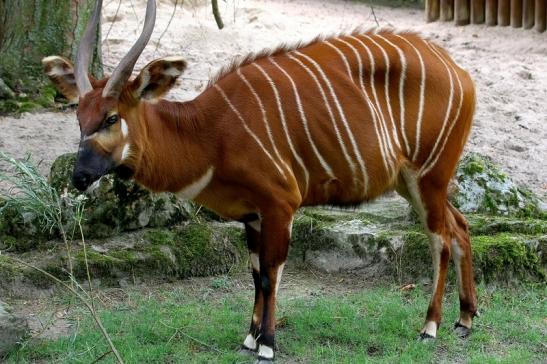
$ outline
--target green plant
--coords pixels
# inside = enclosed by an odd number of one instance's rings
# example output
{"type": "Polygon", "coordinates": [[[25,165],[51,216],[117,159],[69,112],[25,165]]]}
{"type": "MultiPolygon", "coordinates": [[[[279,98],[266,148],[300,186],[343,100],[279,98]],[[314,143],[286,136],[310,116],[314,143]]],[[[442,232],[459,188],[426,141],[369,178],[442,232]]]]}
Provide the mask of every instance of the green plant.
{"type": "Polygon", "coordinates": [[[4,201],[0,209],[1,214],[5,209],[10,209],[21,216],[30,213],[42,230],[55,231],[59,232],[65,245],[69,269],[70,285],[51,274],[29,263],[14,257],[7,257],[20,264],[28,267],[51,279],[66,289],[74,295],[86,306],[108,344],[110,350],[103,354],[98,360],[112,352],[118,363],[124,363],[97,313],[93,297],[93,293],[87,257],[87,248],[82,227],[82,222],[84,215],[85,196],[81,195],[74,197],[68,194],[60,196],[57,192],[39,172],[37,168],[31,161],[30,155],[20,161],[0,150],[0,160],[12,167],[12,173],[0,172],[0,181],[8,184],[9,188],[5,190],[0,189],[0,198],[4,201]],[[70,244],[67,233],[70,228],[72,241],[76,229],[78,227],[83,247],[84,258],[89,286],[87,291],[74,279],[73,268],[70,244]]]}

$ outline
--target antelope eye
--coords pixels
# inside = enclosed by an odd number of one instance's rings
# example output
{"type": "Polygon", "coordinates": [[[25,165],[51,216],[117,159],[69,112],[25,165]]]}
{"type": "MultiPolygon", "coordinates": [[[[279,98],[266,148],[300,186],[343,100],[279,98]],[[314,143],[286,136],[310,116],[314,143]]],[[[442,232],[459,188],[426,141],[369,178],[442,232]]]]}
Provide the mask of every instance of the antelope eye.
{"type": "Polygon", "coordinates": [[[117,114],[109,116],[105,121],[105,124],[108,125],[112,125],[116,123],[119,119],[118,115],[117,114]]]}

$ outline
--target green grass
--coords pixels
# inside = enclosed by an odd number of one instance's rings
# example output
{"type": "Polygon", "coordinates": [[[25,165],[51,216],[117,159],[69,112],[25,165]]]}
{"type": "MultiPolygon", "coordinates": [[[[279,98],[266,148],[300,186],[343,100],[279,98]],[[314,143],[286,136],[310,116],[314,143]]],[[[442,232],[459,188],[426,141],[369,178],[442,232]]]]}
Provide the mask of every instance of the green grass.
{"type": "MultiPolygon", "coordinates": [[[[283,298],[283,291],[278,307],[278,318],[284,317],[284,324],[277,331],[279,351],[278,362],[321,363],[467,362],[472,363],[514,363],[541,362],[547,355],[546,341],[547,323],[546,287],[541,286],[528,286],[516,288],[489,289],[479,288],[479,306],[482,316],[477,319],[473,335],[467,339],[458,339],[451,330],[458,313],[457,295],[452,292],[446,295],[444,310],[444,324],[440,330],[436,341],[427,343],[417,342],[417,336],[428,301],[429,293],[420,288],[408,293],[401,292],[397,287],[380,287],[365,289],[359,293],[283,298]]],[[[101,312],[101,318],[126,363],[252,363],[255,359],[238,355],[236,351],[245,336],[250,316],[252,291],[248,290],[230,289],[230,284],[218,284],[218,279],[196,294],[189,294],[179,288],[162,294],[146,295],[130,292],[128,298],[101,312]]],[[[89,363],[108,350],[85,311],[78,311],[73,315],[83,317],[78,329],[72,336],[50,341],[31,341],[8,357],[7,363],[48,362],[73,363],[89,363]]],[[[114,362],[110,356],[101,362],[114,362]]]]}

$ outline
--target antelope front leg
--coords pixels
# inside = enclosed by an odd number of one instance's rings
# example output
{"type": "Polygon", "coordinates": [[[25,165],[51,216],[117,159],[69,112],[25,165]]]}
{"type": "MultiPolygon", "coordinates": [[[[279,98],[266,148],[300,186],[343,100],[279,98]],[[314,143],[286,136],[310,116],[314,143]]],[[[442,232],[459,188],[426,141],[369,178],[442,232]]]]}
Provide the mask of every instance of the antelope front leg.
{"type": "Polygon", "coordinates": [[[292,213],[290,216],[282,215],[276,215],[264,216],[262,223],[262,235],[259,258],[260,270],[260,280],[264,302],[261,326],[259,336],[257,337],[258,347],[258,363],[268,363],[272,361],[274,357],[275,339],[275,314],[276,298],[283,270],[287,257],[292,221],[292,213]]]}
{"type": "Polygon", "coordinates": [[[259,334],[263,312],[263,305],[264,303],[260,278],[259,248],[260,240],[260,219],[258,218],[245,223],[246,236],[252,268],[252,274],[255,290],[255,296],[253,312],[249,332],[245,339],[241,349],[242,353],[249,352],[255,352],[259,349],[256,340],[259,334]]]}

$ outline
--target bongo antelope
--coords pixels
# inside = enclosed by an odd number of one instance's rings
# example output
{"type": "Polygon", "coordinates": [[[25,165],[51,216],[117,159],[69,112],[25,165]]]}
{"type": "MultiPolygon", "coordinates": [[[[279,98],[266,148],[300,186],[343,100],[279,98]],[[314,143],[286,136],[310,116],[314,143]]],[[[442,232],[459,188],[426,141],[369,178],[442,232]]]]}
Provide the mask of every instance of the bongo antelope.
{"type": "Polygon", "coordinates": [[[160,58],[146,65],[134,79],[130,80],[133,67],[152,34],[155,20],[155,2],[148,0],[143,33],[109,78],[97,80],[87,74],[102,1],[98,2],[80,45],[74,66],[65,58],[54,55],[43,60],[46,73],[68,99],[78,102],[77,115],[81,131],[81,139],[73,179],[74,186],[83,191],[102,176],[112,172],[132,178],[153,191],[170,191],[209,207],[222,216],[244,222],[255,288],[254,308],[249,332],[243,343],[244,349],[258,352],[259,361],[269,362],[274,358],[275,301],[287,255],[293,218],[298,207],[313,205],[356,205],[394,189],[408,200],[417,211],[429,236],[434,270],[433,291],[421,337],[435,337],[441,320],[441,306],[448,263],[451,255],[456,267],[461,312],[456,327],[462,337],[469,333],[477,309],[467,220],[447,201],[447,189],[471,128],[475,104],[474,86],[470,76],[453,61],[444,49],[414,34],[389,31],[359,32],[314,40],[294,47],[283,47],[247,57],[223,70],[200,95],[189,102],[172,102],[161,99],[186,67],[186,62],[180,57],[160,58]]]}

